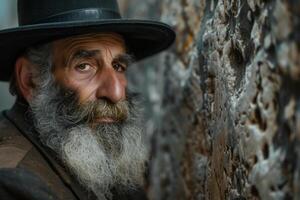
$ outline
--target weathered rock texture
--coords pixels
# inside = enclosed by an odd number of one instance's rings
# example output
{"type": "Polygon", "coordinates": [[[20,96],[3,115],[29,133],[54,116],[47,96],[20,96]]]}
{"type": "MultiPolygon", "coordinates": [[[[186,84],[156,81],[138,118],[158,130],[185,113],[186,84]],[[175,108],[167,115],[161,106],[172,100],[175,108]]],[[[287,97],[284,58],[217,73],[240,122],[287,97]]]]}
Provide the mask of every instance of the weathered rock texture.
{"type": "Polygon", "coordinates": [[[151,145],[153,158],[150,167],[149,195],[153,200],[222,199],[300,199],[300,0],[152,0],[144,1],[122,1],[126,16],[145,17],[160,19],[174,27],[177,33],[176,44],[166,52],[132,68],[132,83],[146,95],[147,109],[147,133],[153,136],[151,145]]]}

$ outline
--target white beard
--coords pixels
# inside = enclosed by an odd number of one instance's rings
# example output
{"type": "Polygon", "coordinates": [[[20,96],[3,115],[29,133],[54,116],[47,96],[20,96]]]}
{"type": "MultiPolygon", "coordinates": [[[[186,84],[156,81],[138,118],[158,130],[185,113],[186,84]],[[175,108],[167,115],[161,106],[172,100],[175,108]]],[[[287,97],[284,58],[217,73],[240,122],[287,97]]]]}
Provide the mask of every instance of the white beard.
{"type": "Polygon", "coordinates": [[[126,189],[135,189],[136,186],[141,186],[143,183],[143,178],[144,166],[146,159],[145,155],[147,155],[146,149],[142,142],[142,139],[139,130],[128,129],[129,132],[123,135],[122,140],[122,152],[117,156],[110,156],[113,154],[106,154],[104,145],[103,145],[98,142],[96,137],[89,127],[77,127],[70,130],[68,138],[62,145],[62,159],[76,176],[79,181],[89,189],[95,192],[96,195],[104,200],[104,195],[109,198],[111,197],[109,189],[113,186],[117,185],[123,187],[126,189]]]}
{"type": "Polygon", "coordinates": [[[116,126],[108,124],[104,125],[99,125],[100,128],[93,129],[87,124],[82,124],[70,126],[74,117],[61,111],[68,108],[61,105],[64,98],[59,88],[51,84],[43,84],[43,87],[38,89],[34,95],[34,99],[30,104],[32,111],[35,128],[37,129],[42,143],[55,151],[61,160],[82,185],[88,190],[94,192],[98,199],[111,199],[112,195],[110,191],[111,187],[119,187],[121,191],[133,189],[137,187],[142,186],[144,177],[145,165],[148,158],[148,152],[146,147],[139,118],[134,103],[131,109],[129,119],[120,126],[116,126]]]}

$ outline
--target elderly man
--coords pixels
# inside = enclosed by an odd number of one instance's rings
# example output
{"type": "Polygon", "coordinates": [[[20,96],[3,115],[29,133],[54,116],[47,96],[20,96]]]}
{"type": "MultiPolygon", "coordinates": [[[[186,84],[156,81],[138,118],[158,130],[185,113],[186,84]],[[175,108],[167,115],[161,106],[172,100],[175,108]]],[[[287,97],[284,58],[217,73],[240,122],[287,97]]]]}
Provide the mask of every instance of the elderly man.
{"type": "Polygon", "coordinates": [[[151,21],[122,19],[119,13],[117,2],[113,0],[18,0],[19,27],[0,31],[1,43],[0,81],[10,81],[10,91],[18,97],[12,110],[2,112],[0,116],[0,199],[146,199],[143,189],[145,170],[148,156],[141,127],[141,118],[136,94],[128,91],[125,71],[134,60],[140,60],[166,49],[174,40],[175,35],[171,28],[163,23],[151,21]]]}

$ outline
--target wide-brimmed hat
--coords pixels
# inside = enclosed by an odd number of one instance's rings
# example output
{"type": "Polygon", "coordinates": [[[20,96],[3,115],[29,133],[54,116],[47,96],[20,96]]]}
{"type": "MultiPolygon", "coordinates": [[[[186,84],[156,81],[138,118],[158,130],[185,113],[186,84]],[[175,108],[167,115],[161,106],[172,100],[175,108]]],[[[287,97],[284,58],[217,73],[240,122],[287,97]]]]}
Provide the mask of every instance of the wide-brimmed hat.
{"type": "Polygon", "coordinates": [[[164,23],[149,20],[125,19],[121,17],[117,1],[115,0],[18,0],[18,11],[19,27],[12,28],[0,31],[0,81],[8,81],[13,71],[14,63],[17,57],[21,53],[28,47],[36,44],[74,35],[85,34],[95,32],[113,32],[121,34],[125,39],[126,45],[130,52],[135,56],[136,60],[140,60],[164,50],[172,44],[175,38],[175,34],[171,27],[164,23]]]}

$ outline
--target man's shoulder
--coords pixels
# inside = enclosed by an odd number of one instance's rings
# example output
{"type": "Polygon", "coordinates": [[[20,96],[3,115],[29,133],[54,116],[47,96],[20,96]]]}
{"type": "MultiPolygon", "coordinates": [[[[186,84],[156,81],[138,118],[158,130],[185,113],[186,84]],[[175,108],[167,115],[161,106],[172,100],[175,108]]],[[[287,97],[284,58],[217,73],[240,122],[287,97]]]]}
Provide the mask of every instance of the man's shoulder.
{"type": "Polygon", "coordinates": [[[19,163],[26,155],[30,150],[32,147],[32,145],[8,119],[1,112],[0,117],[0,168],[12,168],[16,167],[19,163]]]}
{"type": "MultiPolygon", "coordinates": [[[[39,183],[34,186],[38,187],[34,189],[37,191],[30,193],[28,185],[42,182],[48,189],[54,192],[59,199],[76,199],[72,192],[66,187],[64,179],[58,175],[56,171],[52,167],[47,160],[33,143],[24,136],[23,135],[23,129],[19,130],[20,126],[16,125],[6,117],[5,113],[0,113],[0,196],[5,195],[7,191],[3,191],[3,187],[7,189],[7,184],[11,187],[10,190],[13,194],[20,192],[22,194],[27,192],[31,195],[29,199],[37,199],[32,197],[38,194],[35,192],[42,192],[43,188],[38,188],[39,183]]],[[[49,195],[48,190],[44,195],[49,195]]],[[[50,199],[53,199],[50,194],[50,199]]]]}
{"type": "Polygon", "coordinates": [[[22,199],[41,200],[39,199],[48,200],[54,200],[59,199],[42,180],[37,176],[31,172],[25,169],[21,168],[2,168],[0,171],[0,193],[1,199],[10,200],[22,199]]]}

